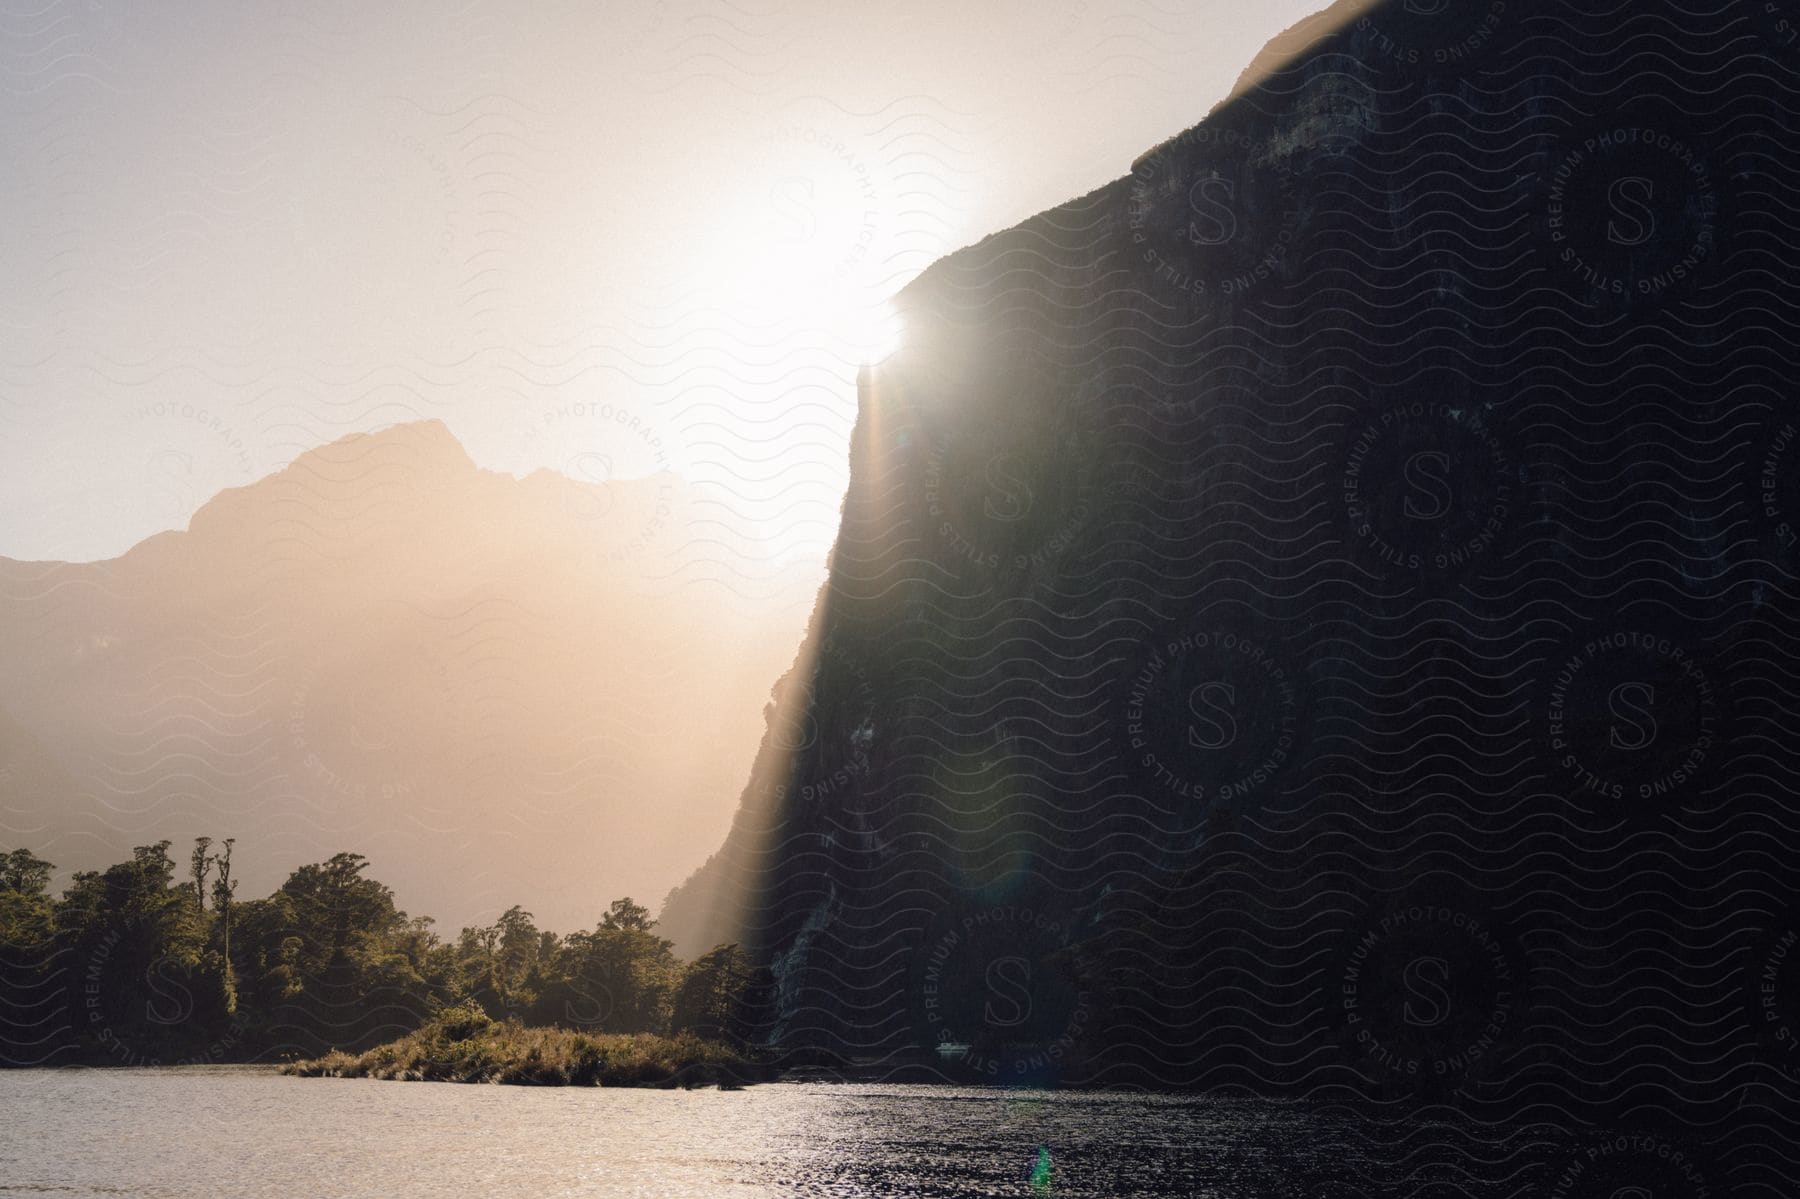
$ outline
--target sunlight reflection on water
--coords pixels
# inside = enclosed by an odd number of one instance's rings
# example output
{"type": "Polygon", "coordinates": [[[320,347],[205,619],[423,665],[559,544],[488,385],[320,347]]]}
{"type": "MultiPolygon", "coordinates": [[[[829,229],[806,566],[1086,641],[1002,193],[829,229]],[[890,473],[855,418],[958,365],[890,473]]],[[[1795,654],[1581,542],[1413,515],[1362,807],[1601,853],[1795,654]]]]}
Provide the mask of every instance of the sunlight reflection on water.
{"type": "Polygon", "coordinates": [[[256,1196],[480,1196],[486,1199],[540,1199],[545,1196],[904,1195],[1207,1196],[1211,1199],[1259,1199],[1307,1193],[1294,1184],[1301,1174],[1327,1170],[1349,1142],[1326,1118],[1292,1107],[1250,1101],[888,1085],[775,1084],[734,1092],[514,1088],[286,1078],[253,1066],[177,1069],[0,1072],[0,1189],[9,1194],[126,1194],[149,1197],[256,1196]]]}

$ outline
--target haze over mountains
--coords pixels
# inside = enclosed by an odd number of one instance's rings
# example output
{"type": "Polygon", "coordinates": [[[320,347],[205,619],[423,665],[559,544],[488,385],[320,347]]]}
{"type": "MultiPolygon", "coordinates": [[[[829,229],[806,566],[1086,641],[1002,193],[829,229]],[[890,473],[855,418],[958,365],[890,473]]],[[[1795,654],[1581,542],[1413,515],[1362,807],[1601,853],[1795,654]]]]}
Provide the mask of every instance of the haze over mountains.
{"type": "Polygon", "coordinates": [[[294,866],[346,849],[366,854],[409,912],[434,916],[449,931],[520,902],[550,928],[590,927],[608,900],[627,893],[652,906],[720,841],[751,761],[772,684],[790,664],[813,597],[799,580],[784,589],[733,587],[729,548],[751,535],[718,494],[669,475],[592,483],[541,470],[523,479],[477,469],[445,426],[432,420],[350,437],[305,454],[279,473],[213,498],[183,531],[153,536],[116,560],[87,564],[0,561],[0,669],[9,680],[0,712],[0,816],[9,836],[67,870],[101,867],[151,839],[235,836],[247,894],[273,887],[294,866]]]}

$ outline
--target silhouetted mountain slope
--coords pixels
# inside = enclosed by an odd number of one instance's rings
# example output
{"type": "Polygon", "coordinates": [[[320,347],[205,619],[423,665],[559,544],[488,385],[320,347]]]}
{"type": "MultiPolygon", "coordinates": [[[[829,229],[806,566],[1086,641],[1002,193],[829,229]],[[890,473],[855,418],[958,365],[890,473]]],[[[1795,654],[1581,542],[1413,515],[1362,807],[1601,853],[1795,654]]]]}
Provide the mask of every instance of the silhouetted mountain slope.
{"type": "Polygon", "coordinates": [[[1275,1089],[1395,1113],[1451,1104],[1452,1123],[1389,1147],[1481,1194],[1783,1194],[1795,1154],[1791,1049],[1800,996],[1790,968],[1800,846],[1796,411],[1800,68],[1785,4],[1585,1],[1424,5],[1341,4],[1264,56],[1272,67],[1199,125],[1140,156],[1130,175],[939,262],[903,293],[906,348],[864,376],[849,498],[815,640],[831,649],[791,688],[730,841],[664,911],[689,945],[740,931],[767,954],[781,985],[780,1043],[977,1078],[1275,1089]],[[1593,1155],[1498,1133],[1540,1120],[1573,1136],[1596,1114],[1649,1137],[1593,1155]]]}
{"type": "Polygon", "coordinates": [[[443,424],[423,421],[318,448],[274,476],[215,497],[183,531],[151,537],[117,560],[88,564],[0,562],[0,657],[13,717],[65,777],[53,782],[6,741],[0,768],[34,781],[5,790],[7,841],[27,845],[65,870],[108,865],[137,843],[195,835],[234,836],[247,891],[271,887],[295,866],[347,848],[368,855],[408,907],[456,925],[522,902],[549,925],[585,928],[619,894],[660,895],[722,830],[758,732],[757,709],[789,658],[811,596],[756,601],[703,579],[708,548],[748,534],[723,501],[670,475],[587,484],[542,470],[524,479],[478,470],[443,424]]]}

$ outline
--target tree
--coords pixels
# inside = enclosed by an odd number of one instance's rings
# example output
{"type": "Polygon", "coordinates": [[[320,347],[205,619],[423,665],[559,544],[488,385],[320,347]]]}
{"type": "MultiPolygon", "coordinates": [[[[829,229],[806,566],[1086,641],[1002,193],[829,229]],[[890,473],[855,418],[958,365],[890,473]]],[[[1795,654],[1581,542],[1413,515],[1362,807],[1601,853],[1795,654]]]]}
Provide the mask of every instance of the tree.
{"type": "Polygon", "coordinates": [[[508,1011],[515,1010],[535,997],[519,994],[537,963],[537,953],[542,940],[533,922],[532,914],[515,904],[497,920],[494,928],[497,951],[495,955],[495,970],[503,1005],[508,1011]]]}
{"type": "Polygon", "coordinates": [[[98,871],[77,871],[59,899],[48,894],[53,867],[24,848],[0,852],[0,1001],[30,1033],[29,1056],[0,1039],[0,1064],[38,1064],[73,1048],[76,1061],[220,1060],[221,1056],[365,1047],[422,1024],[434,1012],[473,1002],[493,1014],[604,1031],[663,1033],[676,1028],[748,1041],[768,978],[736,946],[722,946],[689,968],[677,959],[646,908],[627,897],[611,902],[592,929],[565,937],[536,927],[534,914],[515,904],[489,926],[465,929],[452,944],[438,937],[429,918],[408,918],[359,853],[344,853],[298,868],[268,898],[237,900],[232,838],[197,837],[183,863],[171,857],[169,840],[135,848],[129,859],[98,871]]]}
{"type": "Polygon", "coordinates": [[[37,857],[27,849],[20,848],[0,856],[0,891],[10,891],[26,896],[41,896],[46,893],[53,868],[52,864],[37,857]]]}
{"type": "Polygon", "coordinates": [[[600,927],[607,930],[618,929],[648,931],[656,923],[650,918],[648,909],[626,897],[614,901],[601,919],[600,927]]]}
{"type": "Polygon", "coordinates": [[[362,875],[368,864],[364,855],[340,852],[324,863],[302,866],[282,885],[281,891],[291,899],[301,935],[306,938],[318,964],[347,953],[394,931],[405,919],[395,906],[390,888],[362,875]]]}
{"type": "Polygon", "coordinates": [[[718,947],[701,956],[686,969],[674,994],[670,1027],[672,1032],[691,1031],[703,1037],[741,1042],[752,1039],[757,1021],[760,979],[751,959],[737,944],[718,947]]]}
{"type": "Polygon", "coordinates": [[[35,1065],[47,1063],[68,1046],[60,1031],[59,1013],[68,1007],[66,988],[67,973],[56,945],[55,905],[46,893],[52,865],[22,848],[0,855],[0,1014],[0,1065],[35,1065]]]}
{"type": "Polygon", "coordinates": [[[297,933],[298,921],[291,898],[279,890],[273,896],[233,904],[232,917],[235,956],[246,968],[239,982],[241,1004],[249,1010],[252,1021],[272,1014],[301,994],[304,985],[300,965],[306,943],[297,933]]]}
{"type": "Polygon", "coordinates": [[[152,845],[135,847],[131,860],[111,866],[102,872],[86,871],[76,873],[59,906],[59,923],[78,932],[110,917],[160,921],[182,902],[187,890],[172,888],[176,865],[168,855],[169,841],[164,839],[152,845]]]}
{"type": "Polygon", "coordinates": [[[390,888],[364,875],[368,859],[356,853],[338,853],[325,862],[302,866],[291,874],[276,894],[285,901],[280,910],[292,923],[279,931],[282,945],[290,935],[301,941],[287,983],[289,997],[274,1014],[277,1021],[288,1023],[314,1047],[355,1046],[371,1039],[377,1030],[422,1019],[425,1004],[419,996],[417,1013],[388,992],[395,986],[410,992],[414,981],[405,962],[391,962],[393,936],[405,928],[406,917],[396,908],[390,888]]]}
{"type": "Polygon", "coordinates": [[[614,901],[593,931],[570,934],[557,949],[550,965],[550,979],[531,1015],[544,1022],[599,1028],[609,1032],[662,1032],[667,1028],[670,1002],[681,971],[681,963],[674,957],[672,943],[655,935],[647,909],[627,898],[614,901]]]}
{"type": "Polygon", "coordinates": [[[219,873],[213,885],[214,909],[220,914],[223,948],[228,964],[230,959],[232,903],[235,895],[236,884],[231,877],[232,853],[235,843],[235,838],[226,838],[223,842],[223,852],[213,857],[219,873]]]}
{"type": "Polygon", "coordinates": [[[98,872],[78,872],[55,910],[55,925],[83,984],[79,1001],[68,1004],[71,1031],[122,1063],[177,1056],[204,1031],[201,1025],[215,1013],[204,1003],[195,1005],[193,985],[204,982],[206,927],[187,883],[175,884],[176,863],[169,855],[169,840],[135,848],[131,859],[98,872]]]}
{"type": "Polygon", "coordinates": [[[206,880],[214,862],[207,852],[213,842],[209,836],[195,837],[195,845],[190,857],[190,870],[196,902],[203,911],[206,905],[206,880]]]}
{"type": "MultiPolygon", "coordinates": [[[[226,838],[223,842],[223,850],[212,859],[219,873],[213,884],[214,909],[217,914],[220,934],[221,984],[222,1003],[227,1014],[235,1016],[237,1008],[236,974],[231,955],[232,909],[236,883],[231,877],[231,861],[235,838],[226,838]]],[[[204,873],[196,877],[197,888],[204,882],[204,873]]]]}

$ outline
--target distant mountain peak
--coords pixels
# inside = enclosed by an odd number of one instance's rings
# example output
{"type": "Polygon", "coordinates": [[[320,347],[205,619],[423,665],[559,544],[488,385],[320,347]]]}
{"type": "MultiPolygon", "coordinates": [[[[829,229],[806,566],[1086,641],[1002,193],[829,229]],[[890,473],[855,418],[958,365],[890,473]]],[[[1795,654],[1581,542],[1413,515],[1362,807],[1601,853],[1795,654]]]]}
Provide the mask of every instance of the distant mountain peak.
{"type": "Polygon", "coordinates": [[[689,527],[697,493],[679,474],[579,480],[545,469],[526,480],[477,466],[442,420],[417,420],[344,436],[298,455],[283,469],[210,498],[182,530],[158,534],[107,563],[0,566],[0,676],[8,680],[8,711],[0,713],[0,809],[14,838],[68,870],[100,868],[161,837],[233,834],[246,854],[246,891],[273,888],[281,871],[349,846],[379,862],[384,880],[451,927],[486,919],[518,901],[560,927],[590,927],[608,898],[666,893],[722,835],[760,735],[767,688],[789,663],[815,587],[797,572],[753,578],[754,531],[720,505],[689,527]]]}
{"type": "Polygon", "coordinates": [[[412,421],[400,422],[372,432],[348,434],[307,452],[296,459],[297,463],[315,455],[335,462],[356,458],[372,452],[400,454],[418,459],[422,463],[467,468],[475,466],[466,449],[444,421],[437,417],[412,421]]]}
{"type": "Polygon", "coordinates": [[[308,519],[350,520],[350,527],[366,529],[376,512],[389,525],[397,514],[425,502],[425,494],[440,504],[447,493],[464,493],[477,479],[477,468],[467,451],[442,420],[428,419],[395,424],[372,432],[351,433],[298,454],[286,467],[251,483],[221,491],[199,507],[187,524],[188,535],[245,537],[247,546],[262,545],[274,520],[295,518],[296,510],[309,512],[308,519]]]}

